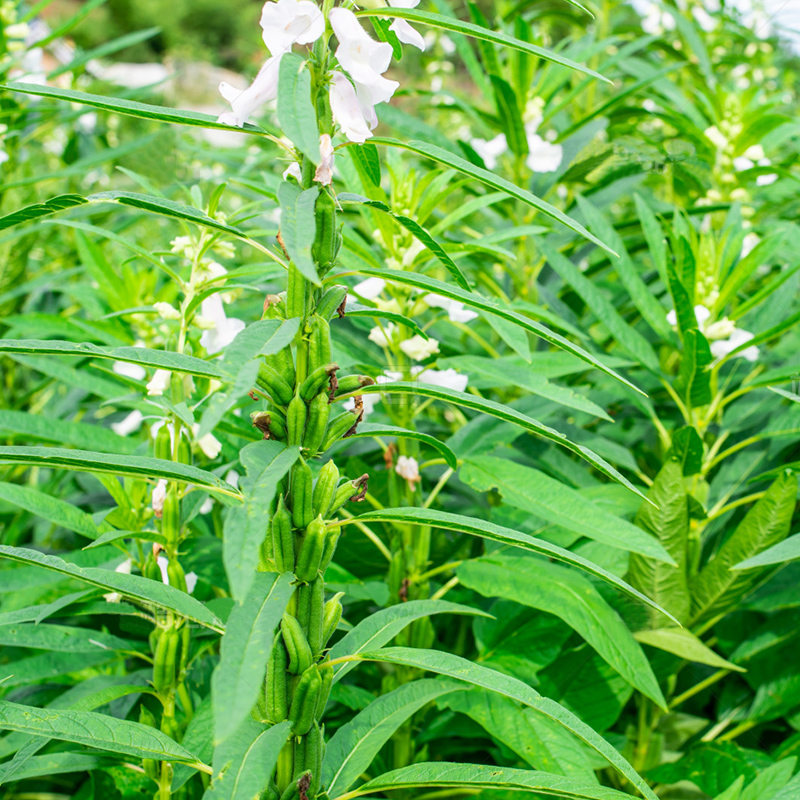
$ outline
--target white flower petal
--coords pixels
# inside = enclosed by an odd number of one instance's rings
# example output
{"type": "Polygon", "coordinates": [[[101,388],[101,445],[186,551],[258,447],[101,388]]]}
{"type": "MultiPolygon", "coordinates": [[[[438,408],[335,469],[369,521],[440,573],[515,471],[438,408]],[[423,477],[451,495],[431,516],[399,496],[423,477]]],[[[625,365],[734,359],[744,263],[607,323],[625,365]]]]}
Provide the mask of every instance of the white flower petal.
{"type": "Polygon", "coordinates": [[[411,358],[415,360],[421,361],[439,352],[439,344],[435,339],[431,338],[427,340],[418,333],[409,339],[405,340],[400,343],[400,349],[411,358]]]}
{"type": "Polygon", "coordinates": [[[153,378],[146,385],[148,396],[162,396],[169,388],[171,380],[171,371],[159,369],[154,374],[153,378]]]}
{"type": "Polygon", "coordinates": [[[220,84],[219,91],[231,106],[231,111],[223,113],[218,119],[219,123],[242,128],[255,111],[269,101],[277,98],[277,92],[280,56],[267,59],[249,88],[240,92],[225,82],[220,84]]]}
{"type": "Polygon", "coordinates": [[[143,415],[139,410],[135,410],[130,413],[122,420],[111,424],[111,429],[118,435],[123,436],[127,436],[139,430],[143,421],[143,415]]]}
{"type": "Polygon", "coordinates": [[[375,127],[370,118],[369,122],[357,95],[355,88],[343,73],[335,72],[332,75],[329,90],[330,101],[333,118],[349,141],[357,143],[363,143],[372,136],[371,129],[375,127]]]}
{"type": "Polygon", "coordinates": [[[418,463],[413,457],[403,456],[399,456],[395,468],[395,472],[402,478],[412,484],[420,480],[419,467],[418,463]]]}
{"type": "Polygon", "coordinates": [[[357,284],[353,289],[356,294],[365,299],[375,299],[383,292],[386,286],[386,281],[376,277],[372,277],[364,280],[357,284]]]}
{"type": "Polygon", "coordinates": [[[390,30],[395,33],[397,37],[402,43],[411,45],[418,48],[421,52],[425,50],[425,42],[423,36],[415,29],[410,24],[407,20],[396,18],[390,26],[390,30]]]}

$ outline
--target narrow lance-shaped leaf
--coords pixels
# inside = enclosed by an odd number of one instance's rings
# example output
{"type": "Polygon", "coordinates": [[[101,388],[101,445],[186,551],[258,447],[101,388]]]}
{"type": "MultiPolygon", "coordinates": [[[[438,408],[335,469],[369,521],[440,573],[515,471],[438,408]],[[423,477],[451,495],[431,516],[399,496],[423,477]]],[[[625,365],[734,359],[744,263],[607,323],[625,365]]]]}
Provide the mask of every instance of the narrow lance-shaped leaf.
{"type": "Polygon", "coordinates": [[[101,474],[119,475],[144,479],[163,479],[197,485],[210,492],[217,493],[240,499],[242,495],[232,487],[212,474],[193,466],[161,459],[146,457],[116,455],[58,448],[36,447],[0,447],[0,463],[15,463],[48,468],[57,468],[101,474]]]}
{"type": "Polygon", "coordinates": [[[54,571],[92,585],[130,597],[146,605],[171,611],[220,633],[225,629],[222,622],[200,602],[187,593],[169,585],[140,576],[127,574],[95,567],[81,567],[65,561],[57,556],[48,555],[29,549],[0,545],[0,557],[54,571]]]}
{"type": "Polygon", "coordinates": [[[541,695],[531,687],[517,679],[446,652],[397,647],[392,647],[374,652],[362,653],[353,657],[359,660],[387,663],[430,671],[453,678],[497,692],[537,710],[562,725],[603,757],[624,776],[649,800],[657,800],[656,796],[647,784],[617,750],[571,712],[557,703],[541,695]]]}
{"type": "Polygon", "coordinates": [[[288,52],[280,58],[277,103],[277,115],[282,129],[294,145],[315,164],[320,163],[320,144],[315,110],[311,101],[311,77],[307,62],[296,53],[288,52]]]}
{"type": "MultiPolygon", "coordinates": [[[[420,274],[406,271],[360,267],[356,273],[410,286],[462,302],[467,306],[481,310],[493,315],[510,321],[554,346],[569,352],[585,362],[597,368],[641,394],[643,392],[593,355],[537,322],[519,313],[507,308],[496,301],[420,274]]],[[[332,276],[327,280],[334,280],[342,275],[350,273],[341,272],[332,276]]]]}
{"type": "Polygon", "coordinates": [[[556,443],[569,450],[588,462],[602,473],[616,481],[644,499],[644,495],[611,465],[587,447],[571,442],[565,435],[514,409],[496,402],[470,394],[428,384],[409,382],[392,382],[385,384],[379,384],[358,389],[360,394],[376,393],[397,394],[408,394],[436,399],[486,414],[517,425],[526,430],[556,443]]]}
{"type": "Polygon", "coordinates": [[[445,530],[453,530],[526,550],[573,565],[606,581],[620,590],[665,615],[668,619],[674,619],[652,600],[629,585],[624,581],[601,567],[576,554],[541,539],[487,521],[426,508],[390,508],[368,512],[351,519],[343,520],[338,524],[345,525],[355,522],[382,522],[424,525],[445,530]]]}
{"type": "Polygon", "coordinates": [[[389,437],[410,438],[425,444],[439,451],[447,464],[452,469],[457,469],[457,458],[451,449],[444,443],[432,436],[418,431],[408,430],[397,426],[372,423],[360,423],[356,433],[351,435],[347,439],[355,439],[359,437],[389,437]]]}

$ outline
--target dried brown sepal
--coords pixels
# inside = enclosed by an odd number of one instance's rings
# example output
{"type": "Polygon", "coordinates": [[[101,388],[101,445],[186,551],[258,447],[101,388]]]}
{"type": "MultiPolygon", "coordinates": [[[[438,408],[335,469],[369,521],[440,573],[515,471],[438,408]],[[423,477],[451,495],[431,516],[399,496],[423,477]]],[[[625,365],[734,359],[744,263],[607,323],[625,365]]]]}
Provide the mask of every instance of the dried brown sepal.
{"type": "Polygon", "coordinates": [[[347,295],[346,294],[339,306],[337,307],[336,312],[339,318],[343,318],[346,314],[347,295]]]}
{"type": "Polygon", "coordinates": [[[368,489],[368,485],[369,475],[366,473],[353,481],[354,488],[358,488],[359,492],[349,499],[352,502],[360,502],[365,499],[368,489]]]}
{"type": "Polygon", "coordinates": [[[354,395],[354,408],[351,413],[354,413],[355,421],[351,427],[341,438],[348,438],[356,433],[358,424],[362,421],[364,414],[363,397],[360,395],[354,395]]]}
{"type": "Polygon", "coordinates": [[[396,449],[396,443],[391,443],[387,448],[384,454],[384,459],[387,470],[391,471],[394,466],[394,456],[396,449]]]}
{"type": "Polygon", "coordinates": [[[309,800],[308,796],[308,792],[311,782],[311,773],[306,772],[297,780],[297,786],[300,800],[309,800]]]}
{"type": "Polygon", "coordinates": [[[277,235],[277,241],[281,248],[285,257],[288,259],[291,259],[285,247],[285,246],[280,230],[277,235]]]}
{"type": "Polygon", "coordinates": [[[264,439],[270,439],[270,428],[271,418],[269,413],[265,412],[254,412],[250,414],[252,423],[258,430],[262,432],[264,439]]]}

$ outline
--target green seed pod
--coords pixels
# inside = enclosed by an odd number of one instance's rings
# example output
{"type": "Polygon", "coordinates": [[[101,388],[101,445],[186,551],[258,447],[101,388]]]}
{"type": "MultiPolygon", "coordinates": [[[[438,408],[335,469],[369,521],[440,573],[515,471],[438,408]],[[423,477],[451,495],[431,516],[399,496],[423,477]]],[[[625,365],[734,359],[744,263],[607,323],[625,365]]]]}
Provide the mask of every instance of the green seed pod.
{"type": "Polygon", "coordinates": [[[256,381],[257,385],[265,390],[269,395],[273,401],[281,405],[286,405],[291,402],[294,393],[292,387],[287,381],[285,377],[279,373],[270,365],[264,363],[259,366],[258,375],[256,381]]]}
{"type": "Polygon", "coordinates": [[[287,309],[286,313],[288,319],[295,318],[305,318],[309,304],[310,286],[309,282],[305,279],[294,264],[290,264],[288,274],[288,278],[287,299],[286,303],[287,309]]]}
{"type": "Polygon", "coordinates": [[[185,435],[182,434],[179,438],[177,452],[177,459],[178,463],[190,465],[193,463],[192,451],[190,443],[185,435]]]}
{"type": "Polygon", "coordinates": [[[274,638],[270,656],[267,666],[267,670],[265,682],[265,710],[266,716],[274,725],[288,718],[288,678],[286,670],[287,666],[287,654],[280,633],[274,638]]]}
{"type": "Polygon", "coordinates": [[[300,396],[305,400],[309,401],[317,395],[325,386],[326,389],[335,378],[335,373],[339,368],[337,364],[328,361],[310,371],[308,376],[302,384],[299,391],[300,396]]]}
{"type": "Polygon", "coordinates": [[[313,479],[310,467],[301,457],[292,469],[291,480],[292,520],[295,528],[304,529],[313,519],[313,479]]]}
{"type": "Polygon", "coordinates": [[[347,295],[347,287],[342,285],[334,285],[325,292],[316,307],[316,313],[323,319],[327,321],[331,320],[344,301],[347,295]]]}
{"type": "Polygon", "coordinates": [[[323,556],[327,535],[327,530],[323,518],[319,516],[308,524],[296,561],[295,574],[300,581],[310,582],[316,579],[323,556]]]}
{"type": "Polygon", "coordinates": [[[336,527],[328,530],[326,534],[319,570],[324,574],[331,562],[339,539],[341,534],[341,528],[336,527]]]}
{"type": "Polygon", "coordinates": [[[271,367],[286,380],[289,385],[294,385],[296,376],[294,359],[292,353],[291,346],[286,346],[277,353],[265,356],[265,363],[271,367]]]}
{"type": "Polygon", "coordinates": [[[280,295],[269,294],[271,295],[266,295],[263,310],[262,319],[274,319],[281,320],[286,319],[286,309],[285,298],[280,295]]]}
{"type": "Polygon", "coordinates": [[[155,441],[155,457],[164,460],[172,460],[172,451],[170,427],[166,422],[159,427],[155,441]]]}
{"type": "Polygon", "coordinates": [[[191,639],[191,629],[187,622],[180,631],[181,643],[181,653],[179,665],[179,672],[181,676],[184,674],[189,658],[191,639]]]}
{"type": "Polygon", "coordinates": [[[319,670],[321,678],[321,687],[318,695],[318,699],[316,711],[316,720],[319,722],[322,718],[329,698],[333,683],[334,671],[332,667],[320,667],[319,670]]]}
{"type": "Polygon", "coordinates": [[[305,772],[296,780],[293,779],[281,795],[280,800],[307,800],[311,800],[308,793],[312,780],[310,772],[305,772]]]}
{"type": "Polygon", "coordinates": [[[332,265],[335,256],[336,246],[336,202],[329,191],[323,188],[318,197],[315,206],[316,229],[315,240],[312,246],[312,256],[318,267],[318,272],[321,277],[325,275],[332,265]]]}
{"type": "Polygon", "coordinates": [[[320,452],[325,452],[334,444],[341,439],[358,424],[362,415],[353,411],[348,410],[337,416],[330,421],[320,448],[320,452]]]}
{"type": "Polygon", "coordinates": [[[294,396],[288,406],[287,413],[287,443],[291,446],[302,445],[307,419],[307,408],[306,404],[299,394],[294,396]]]}
{"type": "Polygon", "coordinates": [[[328,321],[315,314],[309,319],[308,356],[308,374],[312,375],[318,368],[331,362],[331,346],[330,327],[328,321]]]}
{"type": "Polygon", "coordinates": [[[341,602],[341,598],[345,594],[342,592],[335,595],[325,603],[323,614],[323,631],[322,633],[323,647],[327,645],[330,639],[337,628],[342,617],[343,610],[341,602]]]}
{"type": "Polygon", "coordinates": [[[292,779],[293,775],[293,743],[289,741],[284,744],[279,754],[276,767],[276,784],[279,791],[283,788],[288,788],[293,785],[292,779]]]}
{"type": "Polygon", "coordinates": [[[169,560],[167,568],[167,573],[169,581],[169,585],[179,589],[180,591],[187,592],[187,584],[184,570],[175,557],[169,560]]]}
{"type": "Polygon", "coordinates": [[[294,551],[294,534],[292,528],[291,516],[285,506],[282,495],[279,495],[277,508],[271,522],[271,534],[273,557],[278,572],[290,572],[294,571],[295,556],[294,551]]]}
{"type": "Polygon", "coordinates": [[[147,556],[145,560],[144,571],[145,576],[151,580],[162,582],[161,572],[157,562],[157,558],[152,551],[147,556]]]}
{"type": "Polygon", "coordinates": [[[323,390],[309,403],[308,418],[305,434],[303,440],[303,446],[309,458],[317,454],[325,435],[330,414],[330,407],[327,393],[323,390]]]}
{"type": "Polygon", "coordinates": [[[181,532],[181,515],[180,500],[178,496],[178,489],[176,484],[170,482],[167,492],[162,510],[161,523],[161,532],[169,545],[175,545],[179,541],[181,532]]]}
{"type": "Polygon", "coordinates": [[[322,687],[322,680],[318,669],[315,664],[303,672],[294,692],[289,713],[292,732],[296,735],[303,735],[308,733],[314,723],[319,693],[322,687]]]}
{"type": "Polygon", "coordinates": [[[295,742],[294,756],[295,778],[299,778],[306,772],[311,773],[311,783],[307,793],[309,798],[315,796],[319,783],[325,751],[324,734],[318,723],[315,721],[308,733],[295,742]]]}
{"type": "Polygon", "coordinates": [[[352,481],[348,481],[339,486],[336,493],[328,513],[331,515],[337,511],[347,502],[351,500],[360,501],[366,495],[369,475],[365,474],[352,481]]]}
{"type": "Polygon", "coordinates": [[[175,676],[175,668],[177,651],[180,641],[179,633],[171,628],[164,631],[159,639],[154,656],[153,679],[153,686],[159,694],[164,694],[173,684],[175,676]]]}
{"type": "Polygon", "coordinates": [[[325,592],[324,579],[320,576],[307,585],[301,585],[297,591],[298,600],[297,617],[306,634],[306,637],[312,652],[315,657],[321,652],[323,645],[323,619],[325,602],[324,598],[325,592]]]}
{"type": "Polygon", "coordinates": [[[338,379],[338,386],[336,392],[336,396],[348,394],[364,387],[374,385],[375,381],[370,377],[362,375],[349,375],[338,379]]]}
{"type": "Polygon", "coordinates": [[[287,670],[293,674],[302,674],[311,666],[313,659],[311,649],[300,624],[298,620],[290,614],[284,614],[281,627],[284,644],[289,660],[287,670]]]}
{"type": "Polygon", "coordinates": [[[325,463],[321,469],[315,485],[313,493],[313,512],[315,516],[319,516],[326,517],[329,508],[335,495],[339,479],[339,470],[332,459],[325,463]]]}

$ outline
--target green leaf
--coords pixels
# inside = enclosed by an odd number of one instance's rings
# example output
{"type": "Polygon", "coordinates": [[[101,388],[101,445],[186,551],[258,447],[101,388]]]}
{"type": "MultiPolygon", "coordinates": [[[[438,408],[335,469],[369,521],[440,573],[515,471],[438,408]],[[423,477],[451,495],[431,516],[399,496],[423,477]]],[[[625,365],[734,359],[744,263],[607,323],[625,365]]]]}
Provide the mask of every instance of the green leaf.
{"type": "Polygon", "coordinates": [[[683,476],[690,476],[699,473],[702,467],[704,448],[703,442],[697,430],[692,426],[683,426],[672,433],[672,443],[665,459],[676,459],[682,466],[683,476]]]}
{"type": "MultiPolygon", "coordinates": [[[[507,308],[496,301],[420,274],[404,271],[363,267],[356,270],[357,274],[381,278],[388,281],[404,284],[462,302],[467,306],[481,310],[514,323],[552,345],[568,352],[587,363],[597,368],[643,395],[643,393],[626,379],[604,364],[593,355],[537,322],[521,314],[507,308]]],[[[335,278],[347,273],[339,273],[335,278]]]]}
{"type": "Polygon", "coordinates": [[[573,714],[552,700],[542,696],[531,687],[517,679],[446,652],[397,647],[392,647],[369,653],[362,653],[355,657],[361,660],[388,663],[430,671],[491,690],[531,707],[560,724],[601,755],[636,787],[649,800],[657,800],[655,794],[617,750],[573,714]]]}
{"type": "Polygon", "coordinates": [[[0,765],[0,785],[10,782],[15,782],[37,778],[51,779],[52,776],[80,772],[88,772],[99,769],[105,765],[101,757],[71,752],[56,752],[45,755],[32,757],[26,760],[26,765],[12,771],[12,763],[0,765]]]}
{"type": "Polygon", "coordinates": [[[642,335],[626,322],[606,295],[595,283],[582,274],[572,262],[545,240],[541,240],[538,244],[549,265],[583,300],[624,351],[644,366],[654,372],[659,370],[658,359],[650,344],[642,335]]]}
{"type": "Polygon", "coordinates": [[[215,742],[219,743],[232,735],[248,716],[257,700],[263,684],[276,627],[280,623],[288,602],[294,591],[292,584],[294,577],[289,572],[279,576],[269,573],[258,572],[243,603],[235,605],[226,623],[226,631],[221,643],[220,660],[212,678],[215,742]]]}
{"type": "Polygon", "coordinates": [[[388,437],[409,438],[425,444],[439,451],[449,467],[455,470],[457,466],[456,456],[448,446],[431,435],[413,430],[409,430],[396,426],[371,423],[360,423],[356,433],[347,438],[354,439],[360,437],[388,437]]]}
{"type": "MultiPolygon", "coordinates": [[[[558,209],[524,189],[497,175],[445,150],[427,142],[413,141],[406,143],[383,137],[375,137],[371,141],[376,144],[400,148],[413,152],[466,174],[493,188],[501,191],[527,205],[536,209],[546,216],[560,223],[613,255],[617,255],[613,250],[598,239],[581,225],[558,209]]],[[[381,9],[380,12],[389,11],[394,15],[405,19],[405,14],[409,12],[416,14],[425,13],[409,9],[381,9]]]]}
{"type": "Polygon", "coordinates": [[[524,52],[591,76],[607,83],[612,82],[590,69],[557,54],[527,42],[511,37],[504,33],[487,29],[455,18],[409,8],[383,8],[358,11],[358,16],[377,16],[403,19],[450,31],[524,52]]]}
{"type": "Polygon", "coordinates": [[[711,666],[721,669],[746,672],[743,668],[726,660],[718,655],[693,634],[684,628],[662,628],[653,630],[642,630],[634,633],[634,638],[641,643],[663,650],[686,660],[711,666]]]}
{"type": "Polygon", "coordinates": [[[223,376],[216,366],[193,356],[172,352],[136,347],[120,347],[116,348],[102,347],[89,343],[77,343],[55,340],[21,340],[3,339],[0,343],[0,352],[45,354],[107,359],[210,378],[219,378],[223,376]]]}
{"type": "MultiPolygon", "coordinates": [[[[674,560],[673,566],[641,555],[634,555],[630,558],[628,579],[631,584],[666,609],[683,624],[687,621],[691,610],[691,598],[688,586],[688,568],[687,553],[689,530],[688,503],[681,464],[671,458],[662,467],[647,495],[654,505],[642,504],[635,520],[636,524],[662,545],[674,560]]],[[[651,611],[649,615],[649,627],[654,628],[662,627],[662,621],[651,611]]]]}
{"type": "Polygon", "coordinates": [[[87,199],[79,195],[61,195],[44,202],[28,206],[6,215],[0,218],[0,231],[5,230],[19,224],[27,223],[44,216],[48,216],[54,213],[88,203],[87,199]]]}
{"type": "Polygon", "coordinates": [[[573,565],[608,582],[625,593],[639,600],[652,608],[660,610],[651,599],[642,594],[611,573],[576,554],[541,539],[486,521],[431,509],[413,508],[391,508],[372,511],[347,520],[341,520],[340,524],[345,525],[355,522],[382,522],[423,525],[446,530],[451,530],[476,536],[503,544],[520,548],[573,565]]]}
{"type": "Polygon", "coordinates": [[[661,544],[624,519],[608,512],[576,490],[540,471],[506,459],[483,455],[480,459],[466,461],[461,471],[461,479],[483,493],[496,487],[502,494],[506,502],[545,520],[604,544],[635,553],[639,553],[671,564],[674,558],[661,544]]]}
{"type": "Polygon", "coordinates": [[[631,684],[661,707],[666,709],[666,703],[649,663],[625,624],[589,580],[575,571],[537,559],[492,554],[460,565],[457,569],[457,574],[463,584],[488,597],[502,597],[558,616],[584,638],[587,642],[605,661],[631,684]]]}
{"type": "Polygon", "coordinates": [[[378,393],[393,394],[406,394],[437,399],[479,412],[515,424],[529,432],[556,443],[587,461],[599,471],[644,498],[643,494],[611,465],[590,449],[572,442],[562,433],[508,406],[474,395],[445,388],[417,382],[393,382],[385,384],[378,384],[359,389],[360,394],[378,393]]]}
{"type": "Polygon", "coordinates": [[[30,487],[9,483],[0,482],[0,500],[10,503],[33,514],[49,521],[56,525],[80,534],[91,539],[96,539],[100,532],[90,515],[70,503],[30,487]]]}
{"type": "Polygon", "coordinates": [[[216,117],[193,111],[185,111],[131,101],[126,99],[107,97],[37,84],[28,84],[20,82],[8,82],[2,88],[31,95],[52,98],[72,103],[76,103],[139,118],[228,131],[234,130],[250,134],[265,136],[265,131],[248,123],[241,129],[218,122],[216,117]]]}
{"type": "Polygon", "coordinates": [[[364,784],[353,797],[377,792],[408,788],[446,787],[469,792],[480,789],[530,793],[540,796],[567,798],[578,800],[623,800],[631,796],[608,788],[581,782],[571,778],[539,771],[524,770],[480,764],[458,764],[442,762],[423,762],[400,768],[384,774],[364,784]]]}
{"type": "Polygon", "coordinates": [[[398,313],[379,309],[361,305],[354,302],[348,301],[345,314],[349,317],[366,317],[376,319],[385,319],[391,322],[402,325],[410,329],[414,333],[419,335],[426,340],[430,338],[426,332],[413,320],[398,313]]]}
{"type": "Polygon", "coordinates": [[[287,474],[300,455],[300,447],[288,447],[274,440],[253,442],[240,451],[240,460],[248,475],[239,482],[245,497],[245,508],[231,509],[225,521],[223,537],[223,558],[233,597],[241,604],[249,592],[256,575],[254,568],[258,562],[260,546],[268,529],[271,505],[280,482],[287,474]]]}
{"type": "Polygon", "coordinates": [[[403,685],[377,698],[351,720],[338,729],[327,745],[322,774],[322,782],[331,798],[348,791],[361,775],[366,772],[381,748],[410,717],[425,705],[446,694],[463,690],[462,683],[428,679],[420,679],[403,685]]]}
{"type": "Polygon", "coordinates": [[[157,542],[164,547],[167,543],[166,538],[156,531],[147,530],[141,531],[111,530],[101,535],[93,542],[82,549],[87,550],[92,549],[116,541],[127,539],[133,539],[139,541],[157,542]]]}
{"type": "Polygon", "coordinates": [[[0,545],[0,556],[22,563],[37,566],[63,574],[106,590],[116,592],[150,606],[171,611],[218,632],[222,633],[224,629],[223,623],[200,602],[186,593],[172,586],[140,576],[132,575],[94,567],[81,567],[67,562],[56,556],[48,555],[29,549],[0,545]]]}
{"type": "MultiPolygon", "coordinates": [[[[350,193],[339,193],[336,199],[341,203],[359,203],[378,210],[389,215],[404,227],[438,259],[448,271],[462,289],[470,291],[470,284],[458,266],[429,232],[413,219],[404,215],[395,213],[389,206],[382,202],[350,193]]],[[[348,314],[351,313],[348,307],[348,314]]]]}
{"type": "Polygon", "coordinates": [[[283,131],[297,148],[316,165],[320,163],[320,142],[316,114],[311,99],[311,76],[305,60],[295,53],[287,52],[280,58],[277,103],[277,114],[280,125],[283,131]]]}
{"type": "Polygon", "coordinates": [[[733,570],[734,567],[768,549],[787,537],[796,503],[797,491],[797,477],[785,470],[771,485],[765,493],[749,511],[733,533],[722,545],[711,560],[691,582],[694,622],[710,618],[736,605],[747,592],[755,585],[762,573],[762,568],[733,570]]]}
{"type": "Polygon", "coordinates": [[[318,185],[303,191],[293,182],[283,181],[278,188],[278,197],[281,209],[280,230],[284,246],[292,262],[306,279],[316,286],[321,285],[311,251],[316,235],[315,204],[319,193],[318,185]]]}
{"type": "Polygon", "coordinates": [[[134,643],[101,631],[64,625],[40,624],[0,625],[0,645],[47,650],[54,652],[87,653],[95,653],[101,650],[124,650],[133,651],[136,647],[134,643]]]}
{"type": "Polygon", "coordinates": [[[515,92],[507,82],[494,73],[490,75],[500,124],[500,130],[504,132],[507,138],[509,150],[516,155],[522,157],[529,155],[529,148],[526,133],[515,92]]]}
{"type": "Polygon", "coordinates": [[[42,447],[0,447],[0,463],[16,463],[47,468],[57,468],[102,474],[119,475],[143,479],[162,479],[197,485],[208,491],[240,499],[242,495],[232,487],[209,472],[181,463],[146,457],[117,455],[42,447]]]}
{"type": "Polygon", "coordinates": [[[203,764],[191,753],[165,734],[155,728],[94,712],[44,709],[4,701],[0,701],[0,728],[79,744],[135,757],[182,762],[208,773],[211,769],[203,764]]]}
{"type": "MultiPolygon", "coordinates": [[[[330,660],[359,654],[368,648],[380,648],[415,620],[442,613],[488,616],[485,612],[463,605],[441,600],[412,600],[405,603],[380,610],[361,621],[331,648],[329,655],[330,660]]],[[[345,662],[335,667],[334,682],[339,681],[353,668],[354,664],[345,662]]]]}
{"type": "Polygon", "coordinates": [[[778,564],[800,559],[800,532],[750,558],[733,565],[731,570],[745,570],[778,564]]]}
{"type": "Polygon", "coordinates": [[[710,381],[711,376],[707,368],[713,361],[709,344],[705,336],[699,330],[688,330],[683,333],[684,347],[678,375],[674,382],[674,389],[682,394],[687,405],[691,407],[702,407],[711,402],[712,397],[710,381]]]}
{"type": "Polygon", "coordinates": [[[260,796],[268,783],[277,762],[280,751],[290,734],[290,724],[287,720],[267,729],[262,725],[248,718],[235,734],[215,749],[212,783],[204,796],[206,800],[251,800],[260,796]]]}

